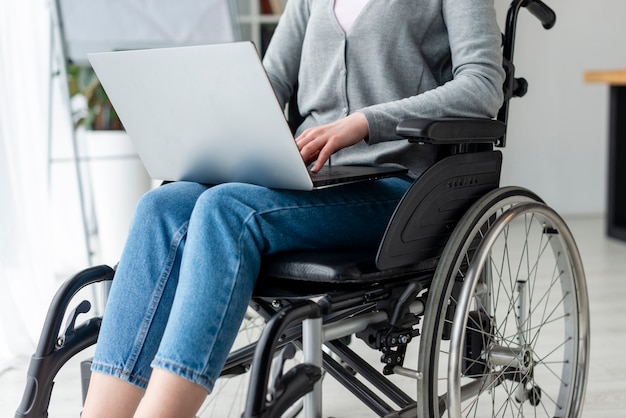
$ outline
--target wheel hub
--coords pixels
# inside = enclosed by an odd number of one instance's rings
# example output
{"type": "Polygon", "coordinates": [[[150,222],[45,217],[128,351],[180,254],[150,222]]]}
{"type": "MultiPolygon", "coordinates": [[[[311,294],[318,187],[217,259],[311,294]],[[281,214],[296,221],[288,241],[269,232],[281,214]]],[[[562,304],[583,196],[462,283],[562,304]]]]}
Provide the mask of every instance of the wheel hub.
{"type": "Polygon", "coordinates": [[[509,347],[497,345],[494,345],[487,350],[487,363],[492,370],[498,368],[509,368],[518,370],[521,373],[525,375],[531,370],[533,365],[533,354],[532,350],[529,346],[515,347],[509,347]]]}

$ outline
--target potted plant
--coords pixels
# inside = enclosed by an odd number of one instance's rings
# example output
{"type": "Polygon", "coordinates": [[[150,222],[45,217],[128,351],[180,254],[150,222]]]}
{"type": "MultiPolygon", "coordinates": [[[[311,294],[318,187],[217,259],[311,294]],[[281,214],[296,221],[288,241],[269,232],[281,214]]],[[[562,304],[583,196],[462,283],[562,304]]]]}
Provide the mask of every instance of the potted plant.
{"type": "Polygon", "coordinates": [[[72,109],[75,127],[82,126],[91,130],[123,130],[123,126],[102,86],[99,81],[92,68],[75,65],[68,66],[68,78],[69,90],[72,101],[72,109]]]}
{"type": "Polygon", "coordinates": [[[151,188],[152,182],[138,157],[134,146],[127,134],[102,86],[91,67],[71,65],[68,69],[68,79],[73,118],[83,175],[83,183],[93,203],[93,218],[90,223],[93,229],[90,234],[97,238],[97,245],[94,250],[98,257],[97,261],[112,264],[116,263],[120,255],[137,201],[145,192],[151,188]]]}

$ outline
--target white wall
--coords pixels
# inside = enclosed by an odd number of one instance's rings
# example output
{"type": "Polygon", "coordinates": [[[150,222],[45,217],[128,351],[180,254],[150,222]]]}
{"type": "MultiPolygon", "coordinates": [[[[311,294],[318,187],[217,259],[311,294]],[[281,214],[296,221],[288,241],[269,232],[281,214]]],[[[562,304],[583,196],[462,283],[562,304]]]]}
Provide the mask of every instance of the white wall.
{"type": "MultiPolygon", "coordinates": [[[[561,214],[603,213],[606,209],[608,110],[608,85],[584,83],[584,73],[589,70],[626,68],[626,49],[623,45],[626,35],[626,0],[543,0],[557,12],[557,25],[547,32],[527,10],[521,10],[518,26],[515,59],[517,76],[525,77],[530,84],[528,93],[524,98],[511,100],[508,143],[504,153],[503,185],[513,184],[530,188],[537,193],[561,214]]],[[[506,11],[510,2],[506,0],[495,0],[501,25],[504,25],[506,11]]]]}

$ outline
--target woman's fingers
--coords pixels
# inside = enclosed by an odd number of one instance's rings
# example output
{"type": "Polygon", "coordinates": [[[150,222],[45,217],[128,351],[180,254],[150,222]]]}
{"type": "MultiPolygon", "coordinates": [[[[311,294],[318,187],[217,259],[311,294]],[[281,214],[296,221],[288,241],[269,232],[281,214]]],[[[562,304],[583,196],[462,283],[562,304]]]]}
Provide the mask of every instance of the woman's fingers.
{"type": "Polygon", "coordinates": [[[333,154],[339,150],[357,143],[365,137],[368,133],[367,121],[364,115],[358,112],[330,124],[307,129],[296,139],[297,145],[306,164],[316,161],[310,171],[315,172],[319,171],[329,158],[333,154]]]}

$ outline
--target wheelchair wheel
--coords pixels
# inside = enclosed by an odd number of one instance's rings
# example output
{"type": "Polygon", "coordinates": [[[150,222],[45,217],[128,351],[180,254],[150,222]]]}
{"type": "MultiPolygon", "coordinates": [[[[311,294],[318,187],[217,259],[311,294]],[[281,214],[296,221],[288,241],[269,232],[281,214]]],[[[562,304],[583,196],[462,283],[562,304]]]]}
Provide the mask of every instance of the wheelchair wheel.
{"type": "Polygon", "coordinates": [[[419,417],[479,417],[516,416],[578,417],[581,412],[588,364],[589,324],[587,293],[581,260],[571,234],[560,217],[529,191],[517,188],[502,188],[484,197],[469,211],[456,229],[445,250],[430,289],[424,317],[418,366],[424,377],[418,382],[419,417]]]}
{"type": "MultiPolygon", "coordinates": [[[[222,418],[235,417],[240,417],[245,408],[249,377],[249,362],[244,362],[241,366],[235,367],[230,371],[222,374],[216,383],[211,394],[207,398],[198,413],[198,418],[203,418],[218,417],[222,418]]],[[[264,318],[251,308],[249,308],[245,316],[232,349],[231,351],[244,347],[258,340],[265,324],[264,318]]]]}

